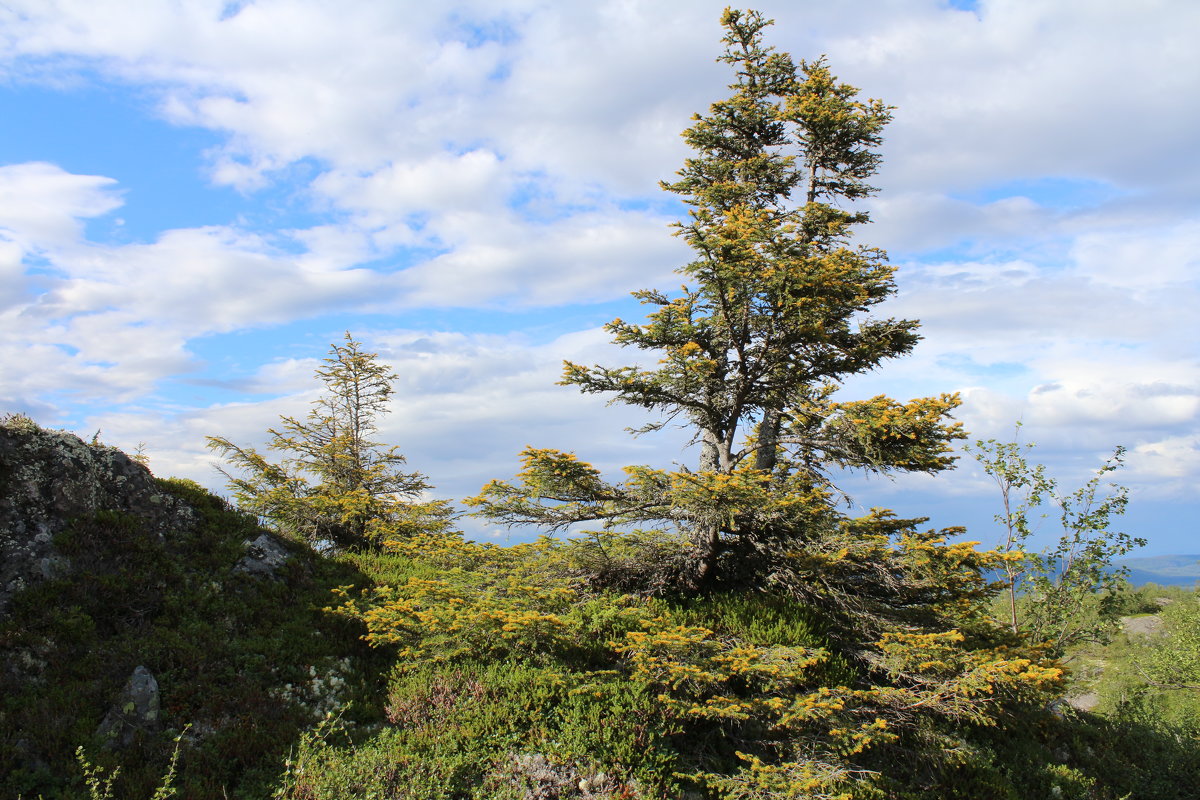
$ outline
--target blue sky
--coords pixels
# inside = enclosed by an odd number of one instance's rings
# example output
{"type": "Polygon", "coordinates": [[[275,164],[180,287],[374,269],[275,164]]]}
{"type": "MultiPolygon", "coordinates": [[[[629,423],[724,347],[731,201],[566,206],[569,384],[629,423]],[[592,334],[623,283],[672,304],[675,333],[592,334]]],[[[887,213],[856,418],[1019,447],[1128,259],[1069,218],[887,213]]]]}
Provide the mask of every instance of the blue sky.
{"type": "MultiPolygon", "coordinates": [[[[301,414],[317,389],[311,373],[332,342],[349,329],[399,372],[397,397],[382,432],[451,499],[514,471],[517,451],[529,444],[570,449],[601,467],[694,460],[679,430],[633,440],[622,432],[641,415],[554,385],[561,361],[623,363],[599,326],[613,317],[638,318],[630,290],[675,287],[687,253],[667,227],[683,211],[657,187],[687,156],[679,135],[691,115],[726,95],[726,67],[717,63],[720,3],[679,0],[334,3],[305,0],[139,2],[11,0],[0,6],[0,351],[0,408],[132,449],[142,442],[155,470],[222,488],[203,438],[216,433],[253,446],[280,414],[301,414]]],[[[1200,5],[1184,0],[1137,5],[1115,0],[1001,1],[849,0],[840,3],[764,2],[771,43],[801,59],[826,54],[839,77],[897,107],[862,242],[886,248],[899,268],[899,293],[884,313],[922,319],[925,338],[913,356],[849,381],[845,396],[963,394],[959,416],[974,438],[1009,437],[1016,421],[1063,484],[1075,487],[1118,443],[1127,447],[1132,506],[1123,528],[1151,540],[1144,554],[1199,551],[1200,377],[1197,334],[1200,166],[1200,58],[1188,34],[1200,27],[1200,5]]],[[[953,474],[845,481],[859,507],[887,506],[994,541],[995,488],[966,460],[953,474]]]]}

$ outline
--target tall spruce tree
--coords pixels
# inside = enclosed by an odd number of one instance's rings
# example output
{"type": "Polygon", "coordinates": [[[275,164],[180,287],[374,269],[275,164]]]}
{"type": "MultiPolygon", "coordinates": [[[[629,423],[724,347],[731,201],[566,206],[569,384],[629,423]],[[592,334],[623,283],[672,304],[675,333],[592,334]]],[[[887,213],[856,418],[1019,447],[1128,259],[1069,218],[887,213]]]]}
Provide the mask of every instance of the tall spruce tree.
{"type": "Polygon", "coordinates": [[[659,355],[657,367],[566,365],[563,383],[660,413],[648,431],[675,422],[690,427],[700,452],[694,468],[627,467],[625,480],[611,481],[570,452],[529,448],[517,481],[492,481],[471,502],[485,519],[562,530],[592,523],[591,534],[510,551],[428,540],[404,543],[453,568],[481,570],[484,587],[462,592],[448,581],[411,580],[344,609],[365,622],[376,642],[404,643],[408,657],[463,658],[530,635],[512,657],[546,665],[557,636],[570,653],[589,652],[589,677],[580,676],[570,693],[604,698],[603,680],[641,689],[680,747],[674,771],[715,798],[999,796],[1008,779],[986,754],[984,732],[1042,710],[1060,686],[1061,670],[990,617],[991,588],[983,576],[1006,558],[934,531],[878,510],[856,520],[840,511],[837,470],[936,471],[950,466],[949,443],[962,434],[949,416],[957,398],[839,400],[841,382],[913,349],[917,323],[867,315],[894,291],[893,269],[878,249],[853,245],[850,233],[868,219],[849,205],[867,194],[889,108],[836,81],[823,61],[796,64],[761,43],[767,21],[754,12],[725,11],[725,60],[737,71],[731,98],[715,104],[683,134],[695,152],[667,188],[692,206],[679,231],[696,256],[679,270],[688,281],[681,293],[639,292],[652,311],[641,325],[618,320],[608,326],[618,342],[659,355]],[[438,637],[475,630],[478,643],[427,638],[438,637]]]}
{"type": "Polygon", "coordinates": [[[1044,654],[994,622],[989,607],[994,591],[983,577],[1006,557],[949,539],[962,530],[932,531],[880,509],[854,519],[840,511],[839,470],[936,472],[951,466],[950,443],[963,435],[950,415],[959,402],[953,394],[901,402],[885,397],[844,401],[836,395],[845,380],[910,352],[918,340],[916,321],[874,317],[867,313],[895,292],[894,271],[881,250],[852,243],[852,233],[869,219],[851,203],[868,196],[889,107],[834,79],[824,60],[796,63],[762,44],[768,21],[756,12],[724,11],[724,60],[736,70],[730,98],[716,103],[683,134],[694,153],[667,189],[692,207],[678,231],[696,255],[678,270],[688,281],[678,295],[648,289],[635,295],[652,308],[645,323],[610,322],[616,342],[659,355],[657,367],[566,365],[563,383],[660,413],[642,433],[675,423],[689,427],[700,452],[695,468],[625,467],[626,479],[612,482],[569,452],[529,448],[517,481],[492,481],[471,502],[485,519],[557,530],[594,528],[565,546],[569,574],[590,591],[664,595],[667,607],[698,608],[730,601],[793,610],[813,620],[819,644],[760,633],[729,643],[730,652],[708,662],[688,654],[685,639],[716,634],[658,617],[622,647],[631,676],[655,669],[660,701],[720,663],[736,673],[752,661],[778,678],[782,654],[848,666],[846,673],[805,666],[760,695],[743,672],[730,679],[731,695],[700,690],[679,723],[691,735],[705,736],[690,720],[712,719],[745,768],[692,775],[720,798],[950,796],[969,770],[976,785],[1002,785],[1000,771],[968,764],[960,755],[979,746],[981,731],[1038,713],[1058,690],[1062,673],[1044,654]]]}
{"type": "Polygon", "coordinates": [[[418,502],[417,497],[431,486],[423,474],[401,470],[406,461],[396,447],[387,447],[374,440],[377,418],[386,412],[396,375],[347,332],[343,344],[335,344],[315,374],[327,387],[304,420],[282,416],[280,429],[270,429],[270,449],[288,454],[276,464],[253,449],[241,447],[222,437],[208,437],[208,444],[239,472],[235,475],[221,467],[241,508],[264,518],[281,530],[317,546],[350,549],[377,546],[384,538],[446,529],[452,512],[444,501],[418,502]]]}
{"type": "Polygon", "coordinates": [[[772,556],[823,537],[839,495],[831,476],[844,467],[878,471],[938,471],[950,466],[949,441],[962,436],[949,414],[959,401],[952,394],[900,403],[884,396],[849,403],[834,396],[843,381],[911,351],[918,340],[917,322],[864,315],[895,292],[894,271],[881,250],[851,243],[852,230],[868,221],[868,213],[848,207],[875,190],[867,183],[879,164],[878,146],[891,109],[877,100],[858,100],[857,89],[836,81],[823,60],[798,63],[762,43],[762,30],[771,23],[756,12],[725,11],[722,59],[736,70],[732,97],[714,104],[682,134],[694,152],[673,182],[661,184],[692,207],[677,233],[693,248],[695,259],[678,270],[689,282],[676,297],[651,289],[634,294],[653,309],[643,325],[614,320],[608,327],[618,343],[661,354],[656,368],[585,366],[567,362],[563,383],[662,413],[644,432],[677,421],[689,426],[700,449],[697,470],[630,467],[627,482],[608,484],[594,469],[557,450],[529,449],[519,484],[492,482],[475,501],[481,515],[510,524],[536,524],[559,529],[600,519],[611,527],[649,524],[688,541],[670,584],[691,589],[771,571],[772,556]]]}

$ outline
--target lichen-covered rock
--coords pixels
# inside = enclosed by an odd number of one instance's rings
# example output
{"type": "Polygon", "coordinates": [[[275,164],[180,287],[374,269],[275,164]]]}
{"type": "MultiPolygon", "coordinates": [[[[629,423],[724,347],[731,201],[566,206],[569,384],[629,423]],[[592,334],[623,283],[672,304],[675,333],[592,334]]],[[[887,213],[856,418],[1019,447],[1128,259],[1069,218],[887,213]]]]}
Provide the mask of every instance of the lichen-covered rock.
{"type": "Polygon", "coordinates": [[[117,748],[129,747],[141,735],[157,732],[161,726],[159,687],[154,675],[144,666],[138,665],[124,687],[118,700],[108,712],[95,733],[108,747],[117,748]]]}
{"type": "Polygon", "coordinates": [[[246,555],[241,558],[233,568],[233,572],[278,580],[281,576],[280,570],[293,557],[287,547],[270,533],[264,532],[255,539],[246,543],[246,555]]]}
{"type": "Polygon", "coordinates": [[[518,792],[522,800],[615,800],[619,797],[639,797],[636,787],[624,786],[603,772],[573,761],[552,761],[539,753],[512,755],[492,779],[497,788],[502,786],[506,797],[518,792]]]}
{"type": "Polygon", "coordinates": [[[116,450],[63,432],[42,430],[23,417],[0,418],[0,742],[0,797],[75,797],[78,793],[77,746],[101,760],[125,765],[112,797],[149,797],[178,740],[188,772],[179,776],[179,796],[200,800],[271,795],[261,782],[316,717],[338,710],[342,703],[366,697],[375,680],[362,666],[373,657],[355,629],[325,611],[335,587],[366,585],[370,580],[353,566],[323,559],[303,546],[265,533],[255,520],[190,480],[153,477],[141,464],[116,450]],[[122,753],[96,753],[101,741],[122,753]]]}
{"type": "Polygon", "coordinates": [[[171,530],[194,523],[194,511],[174,497],[160,492],[147,468],[115,448],[88,443],[67,432],[42,429],[23,416],[0,418],[0,617],[14,594],[30,584],[70,573],[70,561],[54,549],[54,538],[74,520],[104,511],[128,512],[139,517],[161,538],[171,530]]]}

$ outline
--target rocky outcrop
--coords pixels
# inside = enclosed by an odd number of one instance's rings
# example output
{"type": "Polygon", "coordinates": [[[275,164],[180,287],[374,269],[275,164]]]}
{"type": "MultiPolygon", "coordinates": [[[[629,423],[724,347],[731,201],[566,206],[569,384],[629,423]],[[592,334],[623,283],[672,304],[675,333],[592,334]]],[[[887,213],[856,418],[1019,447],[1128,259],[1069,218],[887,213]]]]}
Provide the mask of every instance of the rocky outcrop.
{"type": "Polygon", "coordinates": [[[1121,616],[1120,620],[1124,633],[1131,638],[1138,637],[1151,637],[1162,636],[1165,632],[1163,626],[1163,618],[1158,615],[1121,616]]]}
{"type": "MultiPolygon", "coordinates": [[[[271,770],[318,713],[323,717],[363,691],[361,666],[367,647],[343,620],[319,610],[330,604],[333,588],[368,583],[355,567],[325,560],[299,544],[288,542],[192,481],[154,477],[142,464],[117,450],[67,433],[42,429],[22,416],[0,417],[0,797],[74,797],[79,784],[75,749],[112,748],[130,776],[153,773],[180,741],[197,779],[181,786],[180,797],[220,797],[246,775],[271,770]],[[218,787],[222,794],[205,794],[202,785],[218,787]]],[[[149,796],[149,791],[121,791],[112,796],[149,796]]],[[[230,796],[262,796],[250,790],[230,796]]]]}
{"type": "Polygon", "coordinates": [[[193,510],[173,496],[160,492],[147,468],[117,449],[98,444],[88,444],[71,433],[42,429],[24,417],[12,416],[0,420],[0,617],[14,594],[30,584],[69,573],[70,561],[55,549],[54,538],[75,519],[92,516],[101,511],[125,512],[138,516],[155,535],[165,536],[169,531],[195,523],[193,510]]]}

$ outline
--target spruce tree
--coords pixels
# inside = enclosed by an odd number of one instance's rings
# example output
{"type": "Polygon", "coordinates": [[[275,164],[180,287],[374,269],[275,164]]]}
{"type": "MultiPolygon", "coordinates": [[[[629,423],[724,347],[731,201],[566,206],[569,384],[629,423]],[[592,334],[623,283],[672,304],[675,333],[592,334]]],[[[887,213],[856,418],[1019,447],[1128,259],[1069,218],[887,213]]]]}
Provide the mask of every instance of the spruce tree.
{"type": "Polygon", "coordinates": [[[894,268],[880,249],[853,243],[852,232],[869,218],[850,204],[875,192],[867,182],[881,161],[876,149],[892,109],[877,100],[860,100],[856,89],[836,80],[823,60],[798,63],[762,44],[762,30],[771,23],[756,12],[725,11],[724,56],[736,73],[732,96],[715,104],[682,134],[694,153],[666,188],[690,206],[690,216],[676,231],[694,250],[694,259],[678,270],[688,282],[677,296],[650,289],[634,294],[653,309],[641,325],[617,319],[607,327],[618,343],[659,354],[658,367],[566,365],[563,383],[662,413],[643,433],[677,421],[691,428],[700,451],[697,469],[658,470],[631,466],[624,484],[605,483],[594,469],[557,450],[528,449],[520,484],[492,482],[475,501],[483,516],[511,524],[536,524],[558,529],[600,519],[610,527],[647,525],[688,542],[669,583],[693,590],[750,574],[757,581],[772,571],[773,556],[825,537],[840,496],[833,479],[839,469],[934,472],[950,466],[949,441],[962,436],[949,414],[959,401],[952,394],[902,403],[885,397],[845,402],[835,395],[843,381],[910,352],[919,339],[914,320],[869,317],[866,313],[895,293],[894,268]]]}
{"type": "MultiPolygon", "coordinates": [[[[947,394],[901,402],[886,396],[846,401],[837,394],[846,380],[909,353],[918,341],[918,322],[870,314],[896,291],[895,270],[882,251],[852,239],[869,215],[852,204],[870,195],[889,107],[836,80],[824,60],[798,62],[764,45],[761,32],[771,23],[755,12],[724,11],[724,60],[736,71],[731,96],[696,117],[683,136],[693,151],[674,181],[661,184],[691,207],[677,231],[695,253],[678,271],[686,281],[679,294],[644,290],[635,294],[651,308],[644,323],[616,320],[607,327],[618,343],[658,355],[656,367],[566,365],[562,383],[660,413],[640,434],[678,423],[690,429],[700,454],[694,467],[626,466],[624,480],[612,481],[570,452],[529,447],[517,481],[492,481],[471,501],[478,515],[498,522],[580,533],[565,545],[566,573],[589,591],[661,596],[668,608],[701,609],[741,603],[767,616],[782,608],[811,620],[816,642],[759,631],[721,639],[719,619],[693,629],[660,615],[621,645],[632,678],[652,673],[661,701],[728,667],[730,695],[709,687],[682,704],[681,726],[693,737],[712,735],[746,764],[738,771],[722,767],[692,776],[721,798],[942,796],[969,771],[960,754],[978,746],[982,732],[1040,711],[1058,690],[1062,673],[1053,661],[990,618],[993,589],[984,578],[1007,558],[954,539],[962,529],[920,530],[923,519],[901,519],[881,508],[855,519],[842,511],[841,470],[933,473],[952,466],[951,443],[964,435],[951,417],[959,398],[947,394]],[[810,658],[818,657],[761,694],[742,668],[752,661],[777,678],[785,674],[776,657],[810,658]],[[707,662],[688,652],[689,643],[730,650],[707,662]]],[[[984,758],[967,783],[1003,784],[984,758]]]]}
{"type": "MultiPolygon", "coordinates": [[[[616,341],[659,356],[656,367],[566,365],[563,383],[660,413],[644,433],[675,422],[691,429],[700,457],[691,467],[630,466],[618,482],[566,451],[529,448],[517,481],[492,481],[471,502],[485,519],[581,534],[512,549],[429,539],[401,542],[397,550],[438,565],[443,579],[411,578],[342,607],[367,625],[371,642],[403,645],[406,663],[425,657],[438,665],[471,661],[484,653],[549,668],[572,697],[640,696],[650,703],[640,717],[608,708],[598,714],[645,750],[645,719],[673,732],[665,752],[670,774],[721,800],[787,797],[987,797],[1012,784],[985,749],[988,732],[1011,722],[1021,728],[1059,689],[1061,670],[989,616],[994,591],[983,576],[1006,557],[951,538],[962,530],[926,531],[881,509],[856,519],[841,511],[839,469],[935,472],[950,466],[949,444],[962,435],[950,416],[957,398],[841,400],[837,393],[845,380],[912,351],[918,323],[868,314],[895,291],[894,272],[881,251],[851,241],[868,216],[850,205],[868,194],[889,109],[835,80],[823,60],[796,63],[761,42],[767,21],[755,12],[725,11],[725,60],[737,72],[731,97],[715,104],[683,134],[695,153],[667,188],[691,206],[678,231],[696,255],[679,270],[687,283],[677,295],[647,289],[637,295],[652,308],[645,323],[611,322],[616,341]]],[[[561,702],[541,715],[557,718],[561,702]]]]}
{"type": "Polygon", "coordinates": [[[346,332],[344,344],[332,344],[330,354],[315,373],[327,388],[304,420],[283,415],[279,429],[269,429],[271,449],[288,455],[275,464],[253,449],[241,447],[222,437],[208,437],[209,447],[220,453],[240,474],[235,475],[221,467],[240,507],[261,517],[281,530],[322,548],[349,549],[377,546],[384,538],[445,529],[451,516],[447,503],[439,501],[421,502],[416,499],[431,486],[423,474],[403,471],[405,460],[396,447],[387,447],[371,438],[377,433],[376,419],[386,412],[396,374],[346,332]]]}

